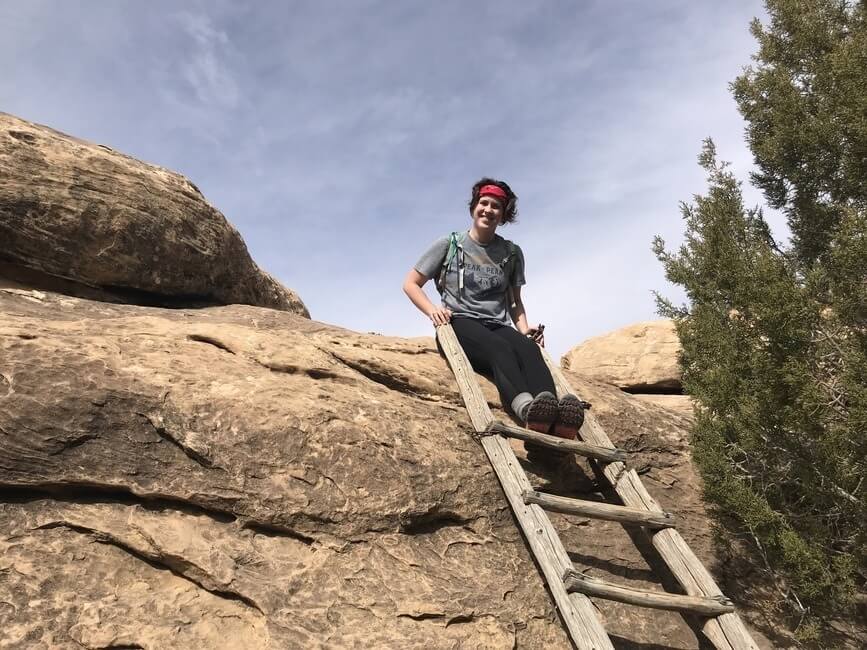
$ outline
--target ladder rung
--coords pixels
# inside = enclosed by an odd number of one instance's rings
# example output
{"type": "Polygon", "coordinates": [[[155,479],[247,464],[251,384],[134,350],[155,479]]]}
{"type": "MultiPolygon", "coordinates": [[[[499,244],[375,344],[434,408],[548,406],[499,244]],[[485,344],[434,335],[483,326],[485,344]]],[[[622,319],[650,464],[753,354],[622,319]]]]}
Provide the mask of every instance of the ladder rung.
{"type": "Polygon", "coordinates": [[[532,503],[540,506],[546,510],[568,514],[573,514],[592,518],[625,523],[630,523],[652,528],[665,528],[674,527],[675,519],[671,514],[663,511],[652,511],[642,510],[621,506],[563,497],[532,491],[528,491],[523,494],[524,502],[528,504],[532,503]]]}
{"type": "Polygon", "coordinates": [[[590,577],[571,569],[564,579],[567,591],[575,592],[643,607],[686,612],[712,617],[734,612],[733,603],[723,596],[715,598],[689,596],[662,592],[640,590],[625,586],[612,584],[599,579],[590,577]]]}
{"type": "Polygon", "coordinates": [[[491,424],[488,430],[513,438],[529,441],[553,449],[571,452],[586,457],[606,462],[621,462],[627,460],[627,452],[621,449],[603,447],[586,443],[576,440],[571,440],[522,428],[511,426],[495,420],[491,424]]]}

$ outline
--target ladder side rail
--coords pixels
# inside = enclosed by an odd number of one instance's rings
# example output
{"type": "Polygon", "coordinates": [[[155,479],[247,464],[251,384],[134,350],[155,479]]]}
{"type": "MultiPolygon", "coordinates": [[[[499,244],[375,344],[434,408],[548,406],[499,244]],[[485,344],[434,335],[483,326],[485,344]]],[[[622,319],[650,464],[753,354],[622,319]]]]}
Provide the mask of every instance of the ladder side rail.
{"type": "MultiPolygon", "coordinates": [[[[678,531],[668,528],[651,534],[651,542],[688,595],[714,598],[724,595],[713,578],[682,537],[678,531]]],[[[657,511],[661,509],[646,489],[637,474],[620,461],[603,465],[602,471],[626,506],[657,511]]],[[[703,623],[703,631],[716,647],[722,650],[750,650],[759,649],[737,613],[727,613],[707,620],[703,623]]],[[[586,442],[603,447],[615,448],[592,412],[588,412],[579,434],[586,442]]],[[[560,368],[554,364],[546,350],[541,349],[543,357],[551,372],[559,395],[570,393],[575,394],[560,368]]]]}
{"type": "Polygon", "coordinates": [[[461,394],[475,431],[479,433],[485,432],[494,424],[494,419],[480,385],[475,377],[475,373],[458,340],[451,325],[447,324],[436,327],[436,335],[438,340],[457,382],[461,394]]]}
{"type": "Polygon", "coordinates": [[[614,649],[599,619],[594,605],[587,595],[567,592],[563,577],[572,567],[571,561],[549,519],[538,506],[523,503],[523,499],[519,497],[524,483],[529,484],[508,442],[500,436],[489,436],[482,439],[482,444],[491,459],[515,515],[543,573],[553,598],[557,604],[571,637],[579,649],[614,649]]]}
{"type": "MultiPolygon", "coordinates": [[[[481,444],[493,467],[520,527],[543,574],[572,641],[582,650],[613,650],[613,646],[599,618],[592,601],[586,595],[566,592],[564,577],[573,566],[560,539],[544,511],[538,506],[523,503],[523,493],[531,487],[507,440],[501,436],[488,434],[482,437],[481,444]]],[[[476,433],[487,433],[494,420],[471,366],[451,326],[447,324],[437,327],[437,337],[456,379],[476,433]]]]}

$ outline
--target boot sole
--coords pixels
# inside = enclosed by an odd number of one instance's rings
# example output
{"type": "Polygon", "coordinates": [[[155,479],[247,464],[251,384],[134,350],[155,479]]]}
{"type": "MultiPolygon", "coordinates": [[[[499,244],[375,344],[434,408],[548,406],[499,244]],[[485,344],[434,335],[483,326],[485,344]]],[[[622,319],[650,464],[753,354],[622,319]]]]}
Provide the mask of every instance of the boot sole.
{"type": "Polygon", "coordinates": [[[573,397],[567,397],[560,400],[559,405],[559,416],[557,421],[554,426],[554,434],[560,437],[568,439],[575,439],[584,421],[584,409],[580,400],[573,397]]]}
{"type": "Polygon", "coordinates": [[[552,427],[557,420],[559,412],[559,403],[555,397],[541,396],[537,396],[529,406],[527,412],[526,428],[542,433],[550,433],[552,427]]]}

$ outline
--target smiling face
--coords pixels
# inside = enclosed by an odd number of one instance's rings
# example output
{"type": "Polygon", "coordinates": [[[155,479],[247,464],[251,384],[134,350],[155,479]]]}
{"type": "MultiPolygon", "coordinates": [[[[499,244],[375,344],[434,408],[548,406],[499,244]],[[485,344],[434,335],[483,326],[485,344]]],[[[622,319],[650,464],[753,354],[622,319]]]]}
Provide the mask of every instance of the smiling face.
{"type": "Polygon", "coordinates": [[[482,232],[493,232],[501,224],[504,211],[504,206],[500,199],[492,196],[482,195],[472,212],[472,215],[475,228],[482,232]]]}

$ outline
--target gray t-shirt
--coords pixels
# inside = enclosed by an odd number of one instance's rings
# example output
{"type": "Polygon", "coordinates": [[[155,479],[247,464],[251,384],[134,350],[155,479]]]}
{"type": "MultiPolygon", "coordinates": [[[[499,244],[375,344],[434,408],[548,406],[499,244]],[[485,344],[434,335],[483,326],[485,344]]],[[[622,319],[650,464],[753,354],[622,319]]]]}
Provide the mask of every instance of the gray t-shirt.
{"type": "MultiPolygon", "coordinates": [[[[464,283],[463,293],[459,290],[458,265],[459,250],[453,257],[446,272],[444,286],[441,295],[443,306],[451,310],[454,317],[466,317],[506,324],[510,321],[507,302],[507,288],[525,285],[523,252],[514,244],[514,259],[509,263],[509,247],[504,239],[497,234],[489,244],[479,244],[465,232],[459,246],[463,249],[464,283]],[[511,270],[510,277],[505,276],[511,270]]],[[[435,241],[414,266],[415,270],[428,278],[438,278],[449,248],[449,237],[445,236],[435,241]]]]}

